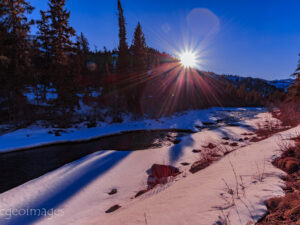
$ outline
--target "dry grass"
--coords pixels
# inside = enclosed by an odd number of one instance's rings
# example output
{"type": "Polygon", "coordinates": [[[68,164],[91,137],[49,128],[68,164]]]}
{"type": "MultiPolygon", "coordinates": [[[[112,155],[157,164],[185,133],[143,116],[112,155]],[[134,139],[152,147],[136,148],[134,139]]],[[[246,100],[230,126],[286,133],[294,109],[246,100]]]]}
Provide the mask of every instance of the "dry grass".
{"type": "Polygon", "coordinates": [[[295,139],[295,144],[287,143],[281,143],[280,146],[282,153],[280,157],[276,159],[273,163],[274,165],[288,173],[288,174],[285,178],[286,186],[284,190],[286,194],[284,197],[275,197],[270,199],[266,202],[268,209],[268,214],[259,222],[256,224],[263,225],[300,225],[300,141],[300,137],[295,139]]]}
{"type": "Polygon", "coordinates": [[[223,156],[228,154],[233,151],[231,150],[226,146],[222,145],[215,141],[212,141],[207,144],[208,145],[202,146],[202,149],[198,150],[194,150],[195,153],[196,151],[199,155],[199,160],[192,164],[190,171],[191,173],[195,173],[207,167],[213,163],[213,162],[218,160],[223,156]]]}
{"type": "Polygon", "coordinates": [[[274,134],[288,129],[290,127],[286,127],[282,126],[282,122],[278,120],[268,119],[270,120],[265,120],[264,122],[258,123],[256,124],[257,128],[257,129],[255,132],[257,136],[258,140],[262,140],[267,138],[273,135],[274,134]]]}
{"type": "Polygon", "coordinates": [[[276,109],[275,109],[271,111],[274,118],[275,118],[279,119],[282,123],[283,126],[287,126],[291,127],[298,126],[296,125],[300,124],[300,103],[298,102],[284,102],[277,105],[276,109]]]}

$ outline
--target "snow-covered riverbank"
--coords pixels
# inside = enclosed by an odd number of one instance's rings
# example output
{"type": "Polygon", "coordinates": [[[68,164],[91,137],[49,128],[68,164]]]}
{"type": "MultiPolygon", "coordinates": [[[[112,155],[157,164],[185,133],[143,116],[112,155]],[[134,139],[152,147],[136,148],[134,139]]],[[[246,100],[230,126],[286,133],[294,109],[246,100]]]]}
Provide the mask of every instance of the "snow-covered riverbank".
{"type": "Polygon", "coordinates": [[[0,152],[4,152],[39,146],[47,144],[74,141],[80,141],[98,138],[104,135],[107,135],[119,133],[123,131],[128,131],[144,129],[146,130],[161,129],[168,129],[172,128],[177,129],[188,129],[194,131],[199,131],[204,126],[203,123],[216,123],[219,119],[223,119],[224,115],[236,117],[235,113],[242,113],[250,118],[254,116],[259,112],[265,110],[262,108],[221,108],[215,107],[208,109],[183,112],[170,117],[161,118],[158,120],[148,119],[135,121],[128,117],[123,117],[124,121],[121,123],[115,123],[111,124],[107,123],[98,123],[97,127],[89,128],[83,125],[81,126],[67,129],[51,128],[47,128],[37,125],[33,125],[27,128],[17,130],[0,136],[0,152]],[[58,130],[59,136],[55,135],[58,130]]]}
{"type": "Polygon", "coordinates": [[[226,126],[211,130],[204,130],[200,132],[184,136],[179,144],[145,151],[100,151],[64,166],[43,176],[4,193],[0,194],[0,206],[1,210],[0,219],[1,224],[115,224],[146,224],[175,224],[213,224],[221,220],[230,220],[231,224],[244,224],[259,219],[266,211],[265,200],[275,195],[283,195],[282,188],[284,184],[281,178],[284,173],[272,166],[271,161],[278,153],[278,142],[287,135],[296,133],[300,128],[296,128],[282,133],[284,135],[275,135],[265,140],[254,143],[242,139],[246,133],[258,123],[270,119],[270,113],[262,113],[254,117],[241,121],[241,124],[249,126],[226,126]],[[224,136],[229,138],[229,142],[235,142],[239,145],[231,148],[237,151],[227,155],[207,168],[193,175],[188,171],[191,164],[199,159],[200,155],[193,152],[193,149],[200,149],[205,145],[212,142],[222,145],[224,136]],[[137,192],[146,187],[148,176],[146,172],[155,163],[172,165],[178,167],[183,173],[165,186],[159,186],[147,193],[137,198],[133,198],[137,192]],[[25,209],[44,209],[54,213],[48,213],[48,217],[41,215],[12,215],[8,214],[14,209],[18,211],[25,209]],[[104,212],[116,203],[122,207],[110,215],[104,212]],[[113,189],[117,189],[117,193],[113,195],[107,194],[113,189]],[[183,162],[190,163],[189,166],[182,166],[183,162]]]}

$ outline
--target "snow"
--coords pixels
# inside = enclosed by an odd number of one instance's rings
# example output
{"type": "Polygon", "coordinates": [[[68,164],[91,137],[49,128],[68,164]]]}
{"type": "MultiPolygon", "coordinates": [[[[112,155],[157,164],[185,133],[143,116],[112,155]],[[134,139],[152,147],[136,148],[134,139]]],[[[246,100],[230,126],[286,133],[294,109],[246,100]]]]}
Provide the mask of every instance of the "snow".
{"type": "Polygon", "coordinates": [[[277,88],[283,89],[283,90],[287,91],[288,88],[293,84],[295,80],[293,79],[282,79],[284,80],[280,80],[268,81],[268,84],[275,86],[277,88]]]}
{"type": "MultiPolygon", "coordinates": [[[[39,100],[39,98],[42,96],[37,97],[36,94],[37,93],[42,93],[43,87],[42,85],[37,85],[37,88],[31,87],[26,88],[29,89],[24,94],[27,98],[28,102],[29,102],[32,104],[39,105],[41,104],[39,100]]],[[[48,101],[55,100],[58,96],[56,92],[56,89],[52,87],[46,87],[46,94],[45,92],[46,101],[48,101]]]]}
{"type": "MultiPolygon", "coordinates": [[[[0,195],[0,224],[56,224],[103,224],[107,225],[130,224],[170,224],[174,225],[193,224],[218,224],[217,221],[228,219],[231,224],[246,224],[250,221],[257,221],[266,211],[265,200],[271,197],[285,194],[281,188],[285,185],[281,179],[285,174],[270,163],[278,153],[278,142],[299,132],[299,127],[281,133],[256,143],[244,142],[245,146],[224,157],[207,168],[195,174],[190,174],[187,167],[182,166],[180,162],[187,162],[192,163],[199,159],[199,155],[191,152],[210,142],[221,143],[224,136],[228,136],[235,140],[239,139],[244,132],[249,132],[249,126],[231,127],[226,126],[211,130],[204,129],[200,132],[184,136],[180,144],[142,151],[100,151],[64,166],[43,176],[8,191],[0,195]],[[135,194],[146,187],[147,177],[146,171],[151,167],[153,163],[168,164],[179,167],[183,173],[167,185],[158,187],[136,199],[132,199],[135,194]],[[48,213],[49,217],[41,216],[10,216],[11,209],[18,209],[18,213],[22,209],[34,209],[57,210],[55,214],[48,213]],[[120,209],[108,215],[103,212],[115,204],[122,205],[120,209]],[[114,195],[107,195],[112,188],[117,188],[118,193],[114,195]],[[233,189],[233,195],[229,194],[229,189],[233,189]],[[238,187],[238,195],[235,187],[238,187]]],[[[213,121],[219,118],[218,113],[212,113],[188,112],[180,116],[174,116],[174,122],[178,122],[177,126],[187,127],[201,121],[196,119],[196,115],[202,115],[201,119],[206,119],[213,121]]],[[[260,113],[258,116],[246,119],[240,124],[252,126],[271,117],[269,113],[260,113]]],[[[170,125],[172,118],[162,120],[166,124],[170,125]]],[[[237,113],[244,109],[235,109],[237,113]]]]}
{"type": "Polygon", "coordinates": [[[203,125],[203,122],[215,122],[221,117],[217,115],[219,112],[236,111],[238,112],[246,109],[250,114],[250,116],[254,116],[258,111],[264,111],[264,108],[221,108],[215,107],[210,109],[200,110],[188,111],[174,115],[175,116],[161,118],[158,120],[148,119],[136,121],[132,120],[129,116],[124,116],[124,122],[111,124],[104,122],[100,122],[97,127],[91,128],[86,128],[83,124],[77,128],[64,129],[60,136],[56,136],[48,132],[55,130],[60,130],[62,129],[46,128],[40,125],[33,125],[29,127],[4,134],[0,136],[0,153],[34,147],[52,143],[79,141],[93,139],[106,135],[115,134],[124,131],[128,131],[146,129],[144,130],[155,129],[189,129],[193,131],[199,131],[203,125]]]}

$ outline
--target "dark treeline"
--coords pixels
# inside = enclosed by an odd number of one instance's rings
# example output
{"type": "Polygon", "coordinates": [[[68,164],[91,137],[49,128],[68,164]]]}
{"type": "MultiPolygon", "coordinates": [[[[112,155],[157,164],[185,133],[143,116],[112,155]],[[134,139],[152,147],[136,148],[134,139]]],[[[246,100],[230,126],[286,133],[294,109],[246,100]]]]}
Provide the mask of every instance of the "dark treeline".
{"type": "MultiPolygon", "coordinates": [[[[69,23],[70,13],[65,6],[66,0],[49,0],[47,11],[40,11],[40,19],[36,21],[28,20],[27,15],[31,14],[34,9],[27,0],[0,0],[0,96],[1,122],[8,121],[15,123],[26,123],[35,120],[51,120],[55,123],[69,122],[76,107],[79,107],[79,99],[81,95],[85,103],[93,101],[94,107],[100,106],[111,106],[116,114],[123,110],[128,109],[133,112],[139,113],[139,106],[132,103],[137,101],[142,84],[135,87],[129,88],[132,77],[136,74],[140,74],[171,59],[169,55],[148,47],[140,23],[137,24],[132,45],[128,45],[126,37],[126,24],[121,4],[118,0],[119,32],[120,43],[117,50],[90,50],[88,41],[83,33],[77,34],[69,23]],[[24,93],[33,94],[35,104],[28,104],[27,98],[24,93]],[[30,35],[30,27],[35,24],[38,29],[37,35],[30,35]],[[102,92],[102,99],[92,98],[91,93],[102,92]]],[[[136,80],[134,82],[144,83],[141,75],[140,81],[136,80]]]]}
{"type": "Polygon", "coordinates": [[[119,32],[119,44],[117,49],[91,50],[87,39],[83,33],[79,33],[74,30],[69,22],[70,14],[65,5],[66,0],[48,0],[48,9],[40,12],[40,19],[36,21],[29,20],[26,16],[31,14],[34,9],[27,0],[0,0],[0,123],[9,123],[19,126],[25,126],[37,121],[43,121],[54,126],[68,127],[75,123],[89,121],[89,126],[95,125],[96,121],[103,120],[108,115],[112,118],[111,122],[118,122],[122,121],[121,112],[128,112],[137,117],[147,114],[155,117],[189,109],[196,109],[214,106],[262,106],[266,101],[285,98],[284,93],[271,91],[266,94],[264,90],[252,84],[231,82],[223,77],[216,78],[209,73],[185,69],[171,56],[147,46],[141,23],[137,24],[132,43],[128,44],[125,16],[120,0],[117,1],[119,32]],[[35,24],[39,31],[35,35],[31,35],[30,29],[35,24]],[[80,111],[90,111],[83,115],[80,111]]]}

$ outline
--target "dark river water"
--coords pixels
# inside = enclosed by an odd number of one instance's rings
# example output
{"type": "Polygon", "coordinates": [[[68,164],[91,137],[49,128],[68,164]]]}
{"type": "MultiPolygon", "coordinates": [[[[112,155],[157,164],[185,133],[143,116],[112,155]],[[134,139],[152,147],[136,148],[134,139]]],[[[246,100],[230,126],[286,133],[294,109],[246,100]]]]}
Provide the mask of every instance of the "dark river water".
{"type": "Polygon", "coordinates": [[[46,146],[12,152],[4,153],[0,153],[0,193],[4,192],[12,188],[31,180],[71,162],[81,158],[89,154],[102,150],[113,150],[124,151],[145,150],[151,148],[157,148],[168,145],[176,144],[179,140],[180,136],[184,136],[192,132],[188,130],[165,130],[149,131],[142,130],[138,131],[124,132],[120,134],[105,136],[91,141],[50,145],[46,146]]]}

